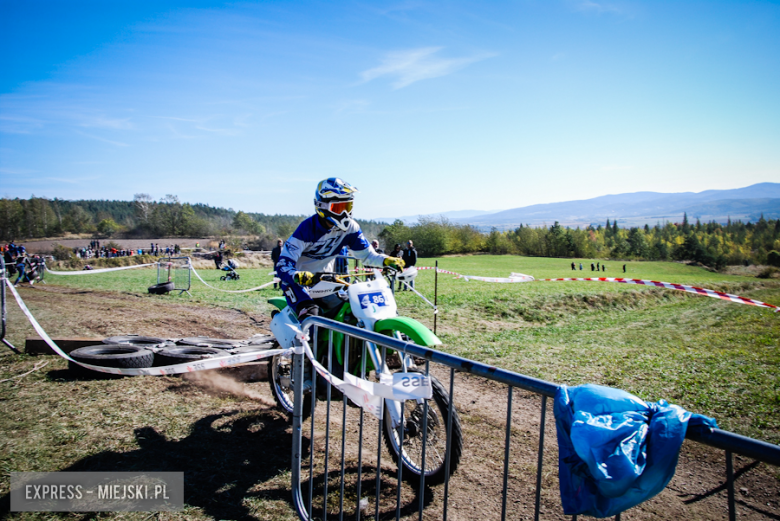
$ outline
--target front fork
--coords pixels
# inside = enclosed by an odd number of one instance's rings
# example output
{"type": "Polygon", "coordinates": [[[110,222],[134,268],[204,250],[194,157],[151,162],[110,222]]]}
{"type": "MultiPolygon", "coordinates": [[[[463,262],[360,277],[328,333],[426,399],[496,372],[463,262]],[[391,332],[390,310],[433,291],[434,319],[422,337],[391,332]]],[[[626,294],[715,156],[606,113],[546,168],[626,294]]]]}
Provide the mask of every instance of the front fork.
{"type": "MultiPolygon", "coordinates": [[[[388,375],[392,379],[392,373],[382,359],[381,352],[377,345],[366,341],[367,351],[376,370],[377,378],[381,380],[380,375],[388,375]]],[[[394,400],[384,400],[391,418],[393,430],[403,425],[403,421],[401,409],[401,402],[394,400]]],[[[399,355],[402,361],[402,372],[407,372],[411,369],[415,368],[416,366],[411,356],[399,351],[399,355]]],[[[399,332],[394,332],[394,337],[401,339],[399,332]]],[[[421,404],[425,401],[418,398],[417,402],[421,404]]]]}

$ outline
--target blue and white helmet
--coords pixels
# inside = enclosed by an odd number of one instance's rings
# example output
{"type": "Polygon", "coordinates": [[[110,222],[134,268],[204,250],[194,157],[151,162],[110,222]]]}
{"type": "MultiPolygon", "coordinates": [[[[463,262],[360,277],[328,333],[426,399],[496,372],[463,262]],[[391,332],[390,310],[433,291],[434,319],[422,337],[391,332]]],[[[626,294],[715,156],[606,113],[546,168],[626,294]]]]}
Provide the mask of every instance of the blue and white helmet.
{"type": "Polygon", "coordinates": [[[358,190],[339,178],[328,178],[319,183],[315,192],[315,196],[314,203],[317,214],[331,223],[343,231],[346,231],[351,221],[354,195],[358,190]]]}

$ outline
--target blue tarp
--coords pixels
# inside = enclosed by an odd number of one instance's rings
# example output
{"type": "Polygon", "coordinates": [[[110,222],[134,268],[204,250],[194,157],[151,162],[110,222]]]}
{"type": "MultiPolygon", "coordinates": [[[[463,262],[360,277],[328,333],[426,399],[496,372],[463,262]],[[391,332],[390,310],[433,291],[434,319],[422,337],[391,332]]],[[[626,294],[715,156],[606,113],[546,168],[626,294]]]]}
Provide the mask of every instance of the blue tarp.
{"type": "Polygon", "coordinates": [[[654,496],[664,489],[674,474],[680,448],[688,428],[714,428],[718,426],[714,419],[688,412],[663,400],[655,403],[648,403],[622,390],[590,384],[571,388],[562,385],[557,392],[554,403],[559,451],[559,472],[562,503],[565,515],[582,514],[597,517],[609,517],[626,510],[654,496]]]}

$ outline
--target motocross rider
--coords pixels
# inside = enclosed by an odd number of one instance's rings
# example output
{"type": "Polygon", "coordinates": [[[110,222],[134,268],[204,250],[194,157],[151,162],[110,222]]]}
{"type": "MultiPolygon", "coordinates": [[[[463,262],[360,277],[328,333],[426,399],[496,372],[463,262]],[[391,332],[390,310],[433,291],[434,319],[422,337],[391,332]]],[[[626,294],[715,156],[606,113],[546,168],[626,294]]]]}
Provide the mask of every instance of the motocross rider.
{"type": "Polygon", "coordinates": [[[296,310],[299,320],[303,321],[306,317],[319,315],[321,309],[310,296],[307,288],[316,283],[314,272],[333,272],[335,259],[345,246],[352,251],[353,256],[361,259],[366,266],[388,266],[400,271],[405,266],[402,259],[379,254],[369,245],[362,232],[359,225],[352,217],[353,200],[357,189],[338,178],[328,178],[319,183],[315,192],[314,203],[316,214],[303,221],[284,245],[279,259],[275,267],[277,275],[281,281],[281,287],[289,306],[296,310]]]}

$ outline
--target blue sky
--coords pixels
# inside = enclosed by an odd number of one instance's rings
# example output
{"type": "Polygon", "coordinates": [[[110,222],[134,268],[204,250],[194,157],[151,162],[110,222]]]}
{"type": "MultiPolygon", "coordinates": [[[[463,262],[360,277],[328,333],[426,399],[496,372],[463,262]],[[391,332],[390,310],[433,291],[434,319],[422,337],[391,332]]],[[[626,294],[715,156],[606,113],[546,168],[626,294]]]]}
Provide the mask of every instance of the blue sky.
{"type": "Polygon", "coordinates": [[[339,176],[360,188],[355,213],[363,219],[471,209],[494,210],[635,191],[677,192],[735,188],[780,178],[780,3],[776,2],[544,0],[473,2],[286,2],[0,1],[0,196],[131,200],[135,193],[176,194],[183,200],[264,213],[311,213],[314,187],[324,177],[339,176]]]}

